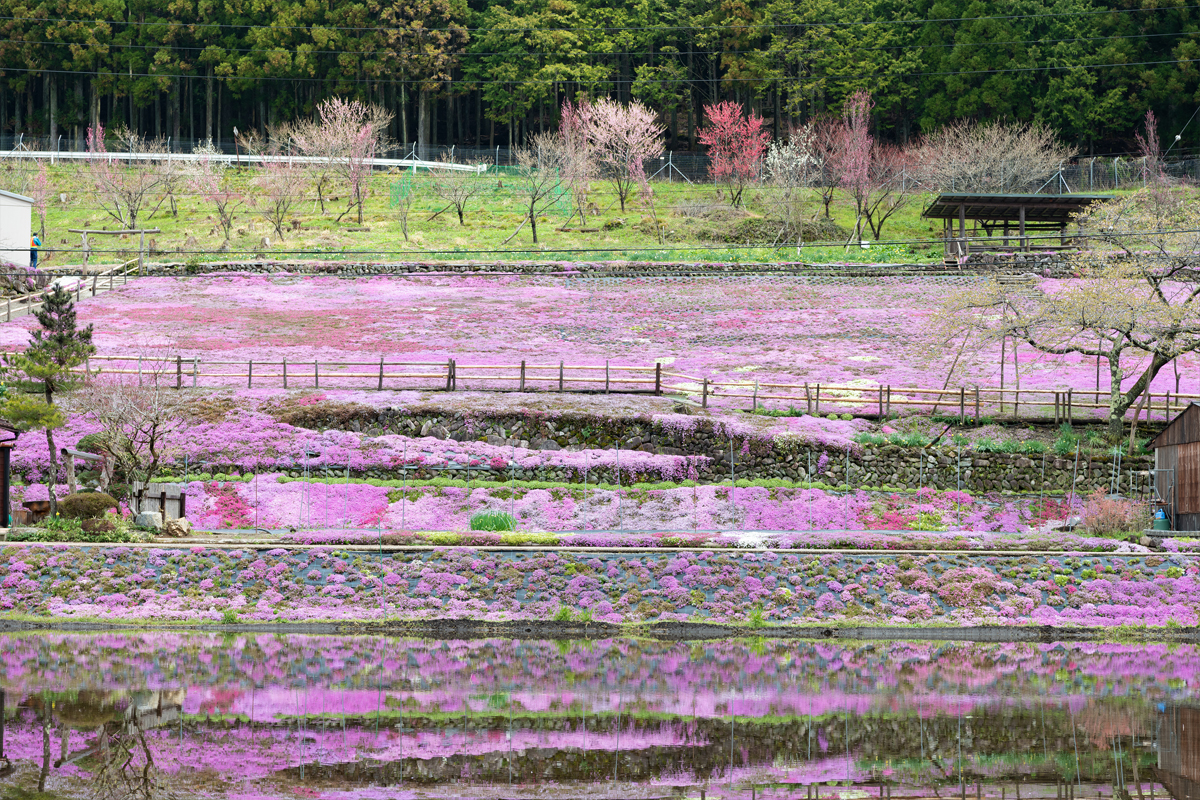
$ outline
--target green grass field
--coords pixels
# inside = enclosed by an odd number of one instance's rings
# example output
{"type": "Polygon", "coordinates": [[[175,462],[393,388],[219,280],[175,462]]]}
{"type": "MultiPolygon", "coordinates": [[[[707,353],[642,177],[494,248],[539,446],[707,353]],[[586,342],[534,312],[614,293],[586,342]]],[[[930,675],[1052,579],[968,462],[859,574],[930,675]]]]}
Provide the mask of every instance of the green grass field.
{"type": "MultiPolygon", "coordinates": [[[[147,238],[155,260],[199,261],[254,256],[376,260],[429,259],[474,259],[657,260],[702,261],[919,262],[940,259],[940,223],[919,217],[929,198],[918,194],[886,224],[882,243],[857,246],[807,244],[799,250],[794,240],[773,246],[781,215],[779,190],[772,187],[749,187],[744,209],[733,209],[712,184],[654,181],[655,211],[664,231],[661,239],[649,203],[635,196],[622,212],[610,184],[597,181],[588,199],[595,208],[582,232],[577,215],[567,231],[560,231],[571,211],[566,196],[539,219],[537,245],[533,243],[528,224],[513,237],[523,217],[513,175],[489,173],[482,181],[484,189],[468,206],[461,226],[453,209],[437,214],[447,203],[433,194],[427,174],[375,173],[360,226],[354,211],[338,218],[347,207],[345,187],[328,188],[324,214],[311,185],[289,216],[302,227],[279,236],[255,207],[254,171],[242,168],[230,178],[241,195],[228,244],[218,224],[215,208],[185,184],[176,195],[177,213],[172,214],[169,200],[150,213],[158,198],[149,203],[138,223],[162,231],[147,238]],[[392,195],[405,183],[417,194],[409,218],[409,236],[406,242],[392,195]]],[[[82,166],[69,164],[49,168],[43,258],[45,267],[80,262],[81,237],[69,228],[116,229],[122,227],[102,207],[82,166]]],[[[91,263],[108,263],[136,256],[139,237],[93,237],[91,263]]],[[[20,162],[4,171],[3,189],[29,194],[33,183],[33,162],[20,162]]],[[[832,219],[847,237],[854,224],[853,206],[846,197],[837,197],[831,209],[832,219]]],[[[824,216],[819,197],[814,190],[801,199],[797,216],[808,221],[824,216]]]]}

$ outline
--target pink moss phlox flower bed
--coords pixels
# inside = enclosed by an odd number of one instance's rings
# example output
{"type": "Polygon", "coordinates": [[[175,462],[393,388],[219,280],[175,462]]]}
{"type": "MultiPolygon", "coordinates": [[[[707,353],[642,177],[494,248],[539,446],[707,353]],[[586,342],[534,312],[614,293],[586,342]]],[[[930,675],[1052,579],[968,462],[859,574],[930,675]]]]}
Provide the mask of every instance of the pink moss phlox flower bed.
{"type": "MultiPolygon", "coordinates": [[[[1020,534],[1077,511],[1081,501],[993,496],[974,497],[965,492],[924,490],[909,494],[843,493],[814,489],[741,486],[731,493],[730,486],[710,485],[656,489],[621,489],[539,488],[429,486],[415,480],[405,489],[357,482],[317,483],[284,479],[279,473],[265,473],[246,481],[190,481],[186,486],[189,519],[201,529],[372,528],[446,531],[469,531],[473,515],[487,511],[510,513],[523,531],[584,531],[588,530],[671,531],[730,529],[751,531],[888,530],[950,530],[1020,534]]],[[[39,499],[46,494],[44,487],[29,487],[24,499],[39,499]]]]}
{"type": "MultiPolygon", "coordinates": [[[[581,475],[588,471],[616,471],[618,454],[613,450],[554,451],[396,435],[369,436],[351,431],[331,430],[317,431],[280,422],[257,410],[234,411],[217,423],[193,421],[171,437],[176,444],[166,455],[181,473],[185,453],[192,472],[205,471],[205,465],[234,465],[248,472],[285,468],[306,469],[315,477],[336,476],[348,466],[352,472],[379,469],[456,466],[487,470],[562,468],[581,475]]],[[[663,455],[627,450],[620,453],[620,467],[627,477],[637,475],[659,480],[685,479],[693,466],[708,460],[704,457],[663,455]]],[[[29,433],[19,438],[12,458],[13,471],[37,479],[50,470],[46,437],[29,433]]],[[[61,442],[76,442],[84,435],[98,431],[100,426],[76,414],[56,437],[61,442]]]]}
{"type": "Polygon", "coordinates": [[[231,612],[248,621],[425,619],[548,619],[565,607],[573,614],[613,623],[653,620],[706,620],[741,623],[758,613],[771,622],[865,621],[901,623],[1111,625],[1195,625],[1200,618],[1199,565],[1190,556],[1080,554],[1008,556],[825,553],[809,555],[764,551],[652,551],[637,553],[451,549],[385,552],[339,552],[335,548],[251,550],[9,545],[0,551],[0,612],[63,619],[214,621],[231,612]]]}
{"type": "MultiPolygon", "coordinates": [[[[442,361],[453,357],[463,364],[510,364],[523,359],[542,364],[666,363],[670,372],[726,380],[842,384],[857,380],[901,386],[940,388],[954,359],[953,348],[935,347],[925,321],[964,279],[887,279],[739,278],[734,292],[729,281],[711,278],[599,280],[526,277],[386,277],[358,278],[234,275],[184,278],[143,278],[79,305],[80,322],[94,324],[101,353],[126,354],[132,346],[210,360],[302,361],[375,360],[442,361]]],[[[1027,347],[1018,350],[1022,389],[1093,386],[1096,365],[1084,358],[1040,356],[1027,347]]],[[[960,360],[954,384],[999,384],[998,347],[969,347],[960,360]]],[[[32,321],[26,318],[0,327],[0,348],[23,347],[32,321]]],[[[1194,358],[1180,366],[1180,392],[1198,391],[1194,358]]],[[[1176,391],[1174,376],[1165,370],[1157,378],[1152,391],[1176,391]]],[[[1046,280],[1043,287],[1051,294],[1062,281],[1046,280]]]]}

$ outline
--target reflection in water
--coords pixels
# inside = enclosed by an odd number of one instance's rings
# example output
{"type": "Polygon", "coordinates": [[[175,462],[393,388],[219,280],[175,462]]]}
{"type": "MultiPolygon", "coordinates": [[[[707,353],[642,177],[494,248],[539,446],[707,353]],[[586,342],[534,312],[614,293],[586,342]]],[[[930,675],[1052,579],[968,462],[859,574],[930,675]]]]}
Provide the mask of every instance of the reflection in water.
{"type": "Polygon", "coordinates": [[[1200,716],[1189,680],[1200,673],[1200,651],[1193,647],[1118,645],[846,644],[751,641],[701,643],[398,640],[378,637],[107,635],[0,636],[0,798],[18,797],[169,798],[209,797],[236,800],[277,797],[379,800],[386,798],[803,798],[807,800],[983,800],[1110,800],[1200,800],[1200,716]]]}

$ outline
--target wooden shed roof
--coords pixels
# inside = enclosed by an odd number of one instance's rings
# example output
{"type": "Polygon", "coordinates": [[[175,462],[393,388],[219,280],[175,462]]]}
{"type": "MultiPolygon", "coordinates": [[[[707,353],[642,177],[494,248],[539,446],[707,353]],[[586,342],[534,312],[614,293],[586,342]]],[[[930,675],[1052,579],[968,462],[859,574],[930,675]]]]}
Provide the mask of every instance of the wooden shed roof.
{"type": "Polygon", "coordinates": [[[1162,447],[1200,442],[1200,403],[1192,402],[1170,422],[1164,430],[1150,442],[1151,449],[1162,447]]]}
{"type": "Polygon", "coordinates": [[[957,219],[962,208],[964,218],[972,220],[1018,220],[1024,207],[1026,222],[1069,222],[1072,217],[1096,202],[1112,199],[1112,195],[1086,194],[1054,195],[1030,194],[991,194],[945,193],[940,195],[923,211],[922,216],[928,218],[957,219]]]}

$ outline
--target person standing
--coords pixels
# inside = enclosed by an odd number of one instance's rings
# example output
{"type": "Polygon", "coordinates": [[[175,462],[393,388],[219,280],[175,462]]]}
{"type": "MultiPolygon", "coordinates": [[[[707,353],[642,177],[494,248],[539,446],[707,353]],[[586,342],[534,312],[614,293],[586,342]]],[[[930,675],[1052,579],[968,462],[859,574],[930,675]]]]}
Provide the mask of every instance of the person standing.
{"type": "Polygon", "coordinates": [[[30,268],[36,268],[38,263],[38,249],[42,246],[42,242],[36,233],[31,236],[30,245],[30,268]]]}

